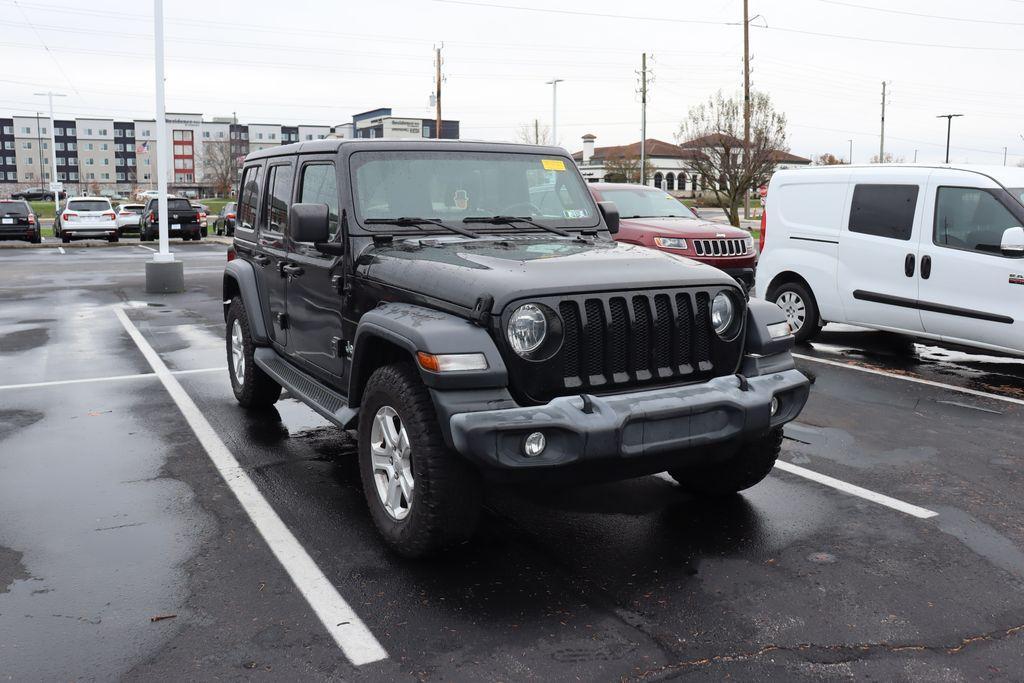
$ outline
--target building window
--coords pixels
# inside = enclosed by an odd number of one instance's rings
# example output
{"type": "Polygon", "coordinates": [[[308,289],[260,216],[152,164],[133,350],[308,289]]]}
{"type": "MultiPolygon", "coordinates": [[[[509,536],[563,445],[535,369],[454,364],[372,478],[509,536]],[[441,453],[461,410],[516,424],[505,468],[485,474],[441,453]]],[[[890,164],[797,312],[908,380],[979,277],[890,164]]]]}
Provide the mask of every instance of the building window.
{"type": "Polygon", "coordinates": [[[122,143],[118,143],[116,144],[115,145],[115,152],[123,152],[124,150],[124,146],[122,143]]]}
{"type": "Polygon", "coordinates": [[[206,139],[208,139],[211,137],[210,132],[211,131],[203,131],[202,133],[202,137],[206,139]]]}
{"type": "Polygon", "coordinates": [[[85,165],[90,166],[96,165],[95,164],[95,160],[92,158],[87,158],[85,161],[85,165]]]}
{"type": "Polygon", "coordinates": [[[67,161],[69,166],[76,166],[78,165],[78,161],[77,157],[69,157],[67,161]]]}
{"type": "Polygon", "coordinates": [[[73,181],[77,181],[79,178],[79,176],[77,172],[70,172],[69,175],[69,180],[73,181]]]}
{"type": "Polygon", "coordinates": [[[670,172],[666,176],[666,185],[665,189],[672,192],[675,188],[675,174],[670,172]]]}
{"type": "Polygon", "coordinates": [[[108,143],[102,143],[100,147],[101,150],[103,151],[107,151],[109,150],[109,146],[108,143]]]}
{"type": "Polygon", "coordinates": [[[128,158],[127,161],[127,166],[132,167],[136,166],[135,165],[135,159],[133,158],[128,158]]]}
{"type": "Polygon", "coordinates": [[[99,129],[99,135],[103,136],[107,136],[108,134],[108,129],[99,129]]]}
{"type": "Polygon", "coordinates": [[[65,144],[62,142],[57,142],[55,145],[55,149],[58,151],[64,151],[65,149],[65,144]]]}
{"type": "Polygon", "coordinates": [[[276,134],[275,133],[272,133],[268,134],[268,139],[273,140],[277,139],[276,138],[276,134]]]}
{"type": "Polygon", "coordinates": [[[109,158],[103,158],[102,161],[102,165],[107,166],[111,165],[110,164],[109,162],[110,162],[109,158]]]}
{"type": "Polygon", "coordinates": [[[663,175],[660,171],[654,174],[654,186],[660,189],[663,189],[663,175]]]}
{"type": "Polygon", "coordinates": [[[12,141],[5,141],[4,144],[4,149],[9,150],[13,150],[14,148],[14,142],[12,141]]]}
{"type": "Polygon", "coordinates": [[[22,147],[22,149],[32,149],[32,143],[30,142],[23,142],[22,147]]]}
{"type": "Polygon", "coordinates": [[[87,128],[86,131],[86,135],[92,135],[93,133],[93,129],[89,128],[87,128]]]}
{"type": "Polygon", "coordinates": [[[63,172],[58,172],[57,177],[59,182],[60,181],[64,181],[67,179],[66,176],[67,174],[63,172]]]}
{"type": "Polygon", "coordinates": [[[8,135],[12,135],[13,133],[13,127],[11,126],[6,125],[2,127],[3,133],[3,134],[8,135]]]}
{"type": "Polygon", "coordinates": [[[85,150],[88,151],[93,151],[94,149],[94,143],[85,143],[85,150]]]}
{"type": "Polygon", "coordinates": [[[124,166],[125,159],[119,157],[115,159],[115,165],[118,166],[124,166]]]}
{"type": "Polygon", "coordinates": [[[225,135],[223,131],[218,131],[217,136],[218,139],[224,139],[225,137],[225,135]]]}
{"type": "Polygon", "coordinates": [[[66,160],[63,158],[57,158],[57,164],[58,166],[62,166],[66,165],[66,160]]]}
{"type": "Polygon", "coordinates": [[[147,181],[151,179],[151,174],[145,173],[147,174],[143,174],[143,180],[147,180],[147,181]]]}
{"type": "Polygon", "coordinates": [[[261,133],[257,133],[257,139],[263,139],[263,133],[259,132],[261,133]]]}
{"type": "Polygon", "coordinates": [[[65,133],[69,136],[76,136],[77,131],[76,128],[67,128],[65,133]]]}
{"type": "Polygon", "coordinates": [[[26,126],[21,128],[21,132],[24,134],[31,134],[31,127],[26,126]]]}
{"type": "Polygon", "coordinates": [[[67,143],[67,150],[70,151],[76,151],[77,149],[77,143],[72,142],[68,142],[70,143],[67,143]]]}
{"type": "MultiPolygon", "coordinates": [[[[55,136],[63,136],[64,134],[64,129],[62,128],[55,128],[54,133],[55,131],[55,136]]],[[[6,129],[5,132],[7,132],[6,129]]]]}
{"type": "Polygon", "coordinates": [[[125,174],[122,172],[118,172],[116,175],[116,179],[119,181],[124,181],[125,179],[125,174]]]}
{"type": "Polygon", "coordinates": [[[29,165],[33,164],[34,162],[32,157],[28,157],[27,159],[26,157],[26,164],[29,165]]]}
{"type": "Polygon", "coordinates": [[[120,138],[124,136],[124,130],[119,128],[115,128],[114,131],[114,137],[116,138],[120,138]]]}
{"type": "Polygon", "coordinates": [[[141,136],[144,137],[150,137],[151,135],[150,129],[146,129],[141,131],[141,136]]]}

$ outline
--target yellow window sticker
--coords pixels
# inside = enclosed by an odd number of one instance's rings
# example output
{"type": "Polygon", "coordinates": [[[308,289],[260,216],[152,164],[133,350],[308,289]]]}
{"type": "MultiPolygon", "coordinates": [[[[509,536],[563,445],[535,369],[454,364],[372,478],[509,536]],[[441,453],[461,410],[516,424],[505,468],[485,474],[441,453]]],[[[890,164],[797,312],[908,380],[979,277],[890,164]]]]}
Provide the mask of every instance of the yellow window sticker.
{"type": "Polygon", "coordinates": [[[565,171],[565,164],[563,160],[557,159],[542,159],[542,164],[544,169],[551,171],[565,171]]]}

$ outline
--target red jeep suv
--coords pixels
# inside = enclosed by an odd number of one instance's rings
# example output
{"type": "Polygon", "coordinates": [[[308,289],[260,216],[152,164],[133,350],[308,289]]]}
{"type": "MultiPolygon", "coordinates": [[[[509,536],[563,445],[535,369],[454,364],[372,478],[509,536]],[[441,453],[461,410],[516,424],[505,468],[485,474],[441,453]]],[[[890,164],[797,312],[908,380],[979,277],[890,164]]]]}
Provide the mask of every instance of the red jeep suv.
{"type": "Polygon", "coordinates": [[[723,270],[749,289],[753,287],[757,256],[751,235],[746,230],[701,219],[689,208],[663,190],[637,185],[614,183],[590,183],[588,187],[596,201],[613,201],[620,212],[620,229],[613,237],[618,241],[636,244],[687,257],[723,270]]]}

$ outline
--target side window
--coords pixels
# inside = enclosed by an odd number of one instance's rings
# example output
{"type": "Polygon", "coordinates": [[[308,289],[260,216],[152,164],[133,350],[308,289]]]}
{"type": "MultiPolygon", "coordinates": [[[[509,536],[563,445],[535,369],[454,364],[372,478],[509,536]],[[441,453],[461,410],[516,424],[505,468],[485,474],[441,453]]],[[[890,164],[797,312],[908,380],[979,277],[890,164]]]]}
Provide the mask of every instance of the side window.
{"type": "Polygon", "coordinates": [[[255,230],[259,190],[259,176],[261,169],[257,165],[246,169],[242,180],[238,206],[238,230],[255,230]]]}
{"type": "Polygon", "coordinates": [[[339,205],[337,181],[334,163],[307,164],[303,169],[299,197],[299,202],[325,204],[329,207],[329,221],[330,238],[333,239],[339,230],[339,205]]]}
{"type": "Polygon", "coordinates": [[[919,188],[917,185],[855,185],[849,221],[849,231],[900,240],[910,240],[919,188]]]}
{"type": "Polygon", "coordinates": [[[277,233],[283,233],[287,225],[288,211],[290,205],[293,175],[293,168],[289,165],[278,165],[268,168],[263,215],[265,219],[262,225],[263,229],[277,233]]]}
{"type": "Polygon", "coordinates": [[[1003,233],[1006,229],[1019,226],[1020,222],[990,191],[978,188],[940,187],[937,191],[934,233],[934,244],[941,246],[993,254],[1001,254],[1000,246],[1003,233]]]}

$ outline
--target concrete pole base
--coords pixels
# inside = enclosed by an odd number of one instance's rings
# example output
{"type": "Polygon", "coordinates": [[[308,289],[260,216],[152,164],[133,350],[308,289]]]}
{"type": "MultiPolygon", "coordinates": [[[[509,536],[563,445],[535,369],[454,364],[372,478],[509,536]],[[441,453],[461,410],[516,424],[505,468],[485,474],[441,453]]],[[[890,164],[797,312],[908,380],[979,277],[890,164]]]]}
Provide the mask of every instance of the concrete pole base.
{"type": "Polygon", "coordinates": [[[164,262],[147,261],[145,265],[146,284],[145,289],[147,293],[177,293],[185,291],[184,283],[183,262],[176,260],[164,262]]]}

